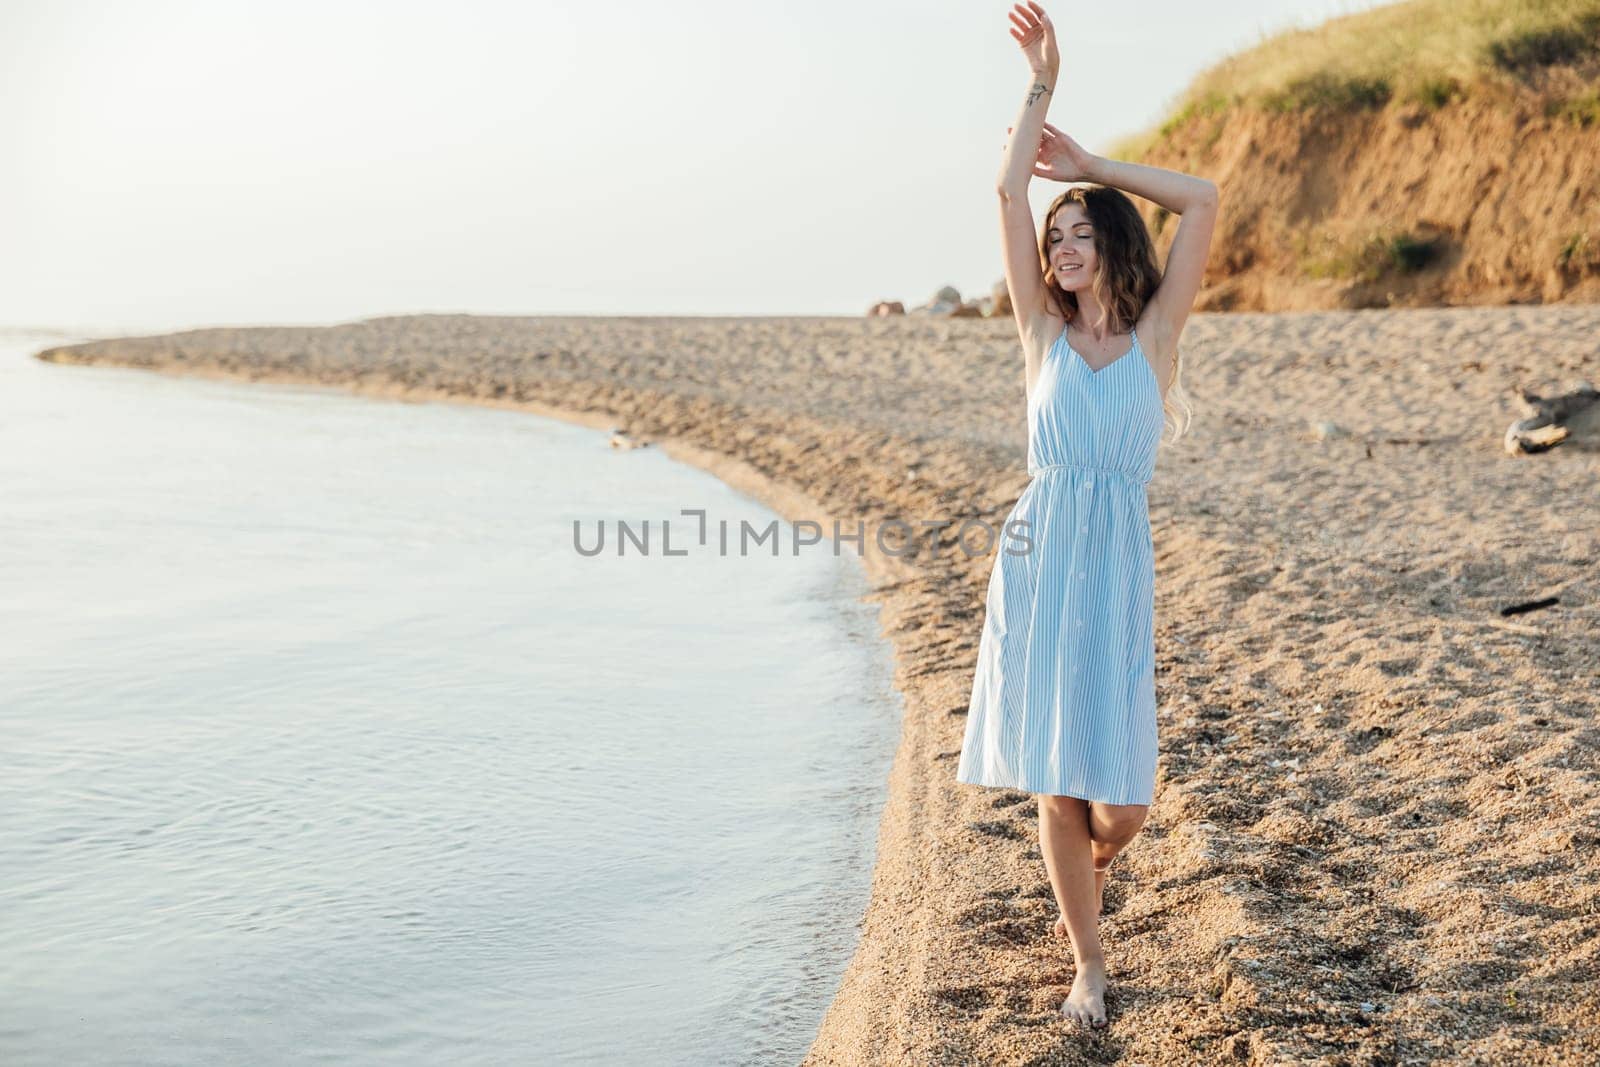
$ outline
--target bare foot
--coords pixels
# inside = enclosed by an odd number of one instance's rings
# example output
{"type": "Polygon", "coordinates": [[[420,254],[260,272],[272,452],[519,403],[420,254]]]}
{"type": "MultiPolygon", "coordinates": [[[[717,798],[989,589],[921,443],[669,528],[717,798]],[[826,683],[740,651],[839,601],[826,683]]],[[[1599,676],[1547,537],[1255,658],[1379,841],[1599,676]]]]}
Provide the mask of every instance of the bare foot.
{"type": "Polygon", "coordinates": [[[1097,959],[1086,961],[1078,966],[1071,991],[1059,1008],[1063,1015],[1082,1026],[1096,1028],[1104,1027],[1107,1021],[1104,1005],[1104,996],[1107,984],[1104,962],[1097,959]]]}

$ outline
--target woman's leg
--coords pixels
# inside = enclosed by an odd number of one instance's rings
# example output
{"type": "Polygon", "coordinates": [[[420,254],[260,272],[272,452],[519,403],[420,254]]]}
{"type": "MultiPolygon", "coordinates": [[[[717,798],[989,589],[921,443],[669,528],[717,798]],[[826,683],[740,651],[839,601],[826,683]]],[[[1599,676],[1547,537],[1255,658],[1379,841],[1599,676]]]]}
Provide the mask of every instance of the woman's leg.
{"type": "Polygon", "coordinates": [[[1089,830],[1089,802],[1075,797],[1040,794],[1038,799],[1041,852],[1064,923],[1058,923],[1058,932],[1063,924],[1072,944],[1076,972],[1073,987],[1062,1008],[1064,1014],[1086,1025],[1103,1025],[1105,1021],[1103,999],[1106,982],[1103,950],[1098,936],[1092,864],[1092,841],[1089,830]]]}
{"type": "MultiPolygon", "coordinates": [[[[1111,862],[1142,828],[1149,809],[1149,805],[1112,805],[1099,802],[1088,802],[1088,820],[1095,887],[1095,908],[1097,916],[1102,910],[1104,885],[1111,862]]],[[[1055,933],[1064,937],[1068,933],[1064,910],[1056,923],[1055,933]]]]}
{"type": "Polygon", "coordinates": [[[1144,824],[1150,805],[1116,805],[1090,801],[1088,819],[1096,889],[1096,914],[1100,911],[1107,871],[1113,859],[1136,835],[1144,824]]]}

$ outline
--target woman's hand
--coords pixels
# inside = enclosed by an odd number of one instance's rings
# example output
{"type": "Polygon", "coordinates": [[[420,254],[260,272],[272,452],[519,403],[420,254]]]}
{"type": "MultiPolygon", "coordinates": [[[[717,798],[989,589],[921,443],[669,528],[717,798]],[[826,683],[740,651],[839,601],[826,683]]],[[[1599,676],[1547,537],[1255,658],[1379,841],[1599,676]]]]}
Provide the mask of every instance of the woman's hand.
{"type": "Polygon", "coordinates": [[[1038,177],[1066,183],[1092,180],[1091,172],[1099,158],[1086,150],[1069,136],[1049,123],[1045,121],[1033,173],[1038,177]]]}
{"type": "Polygon", "coordinates": [[[1027,4],[1014,4],[1014,10],[1008,15],[1014,24],[1010,32],[1017,41],[1034,74],[1058,74],[1060,60],[1053,25],[1042,8],[1032,0],[1028,0],[1027,4]]]}
{"type": "MultiPolygon", "coordinates": [[[[1046,121],[1043,128],[1033,170],[1034,176],[1062,182],[1072,182],[1092,180],[1091,173],[1092,166],[1099,158],[1083,149],[1076,141],[1046,121]]],[[[1012,127],[1007,127],[1007,134],[1012,133],[1012,127]]]]}

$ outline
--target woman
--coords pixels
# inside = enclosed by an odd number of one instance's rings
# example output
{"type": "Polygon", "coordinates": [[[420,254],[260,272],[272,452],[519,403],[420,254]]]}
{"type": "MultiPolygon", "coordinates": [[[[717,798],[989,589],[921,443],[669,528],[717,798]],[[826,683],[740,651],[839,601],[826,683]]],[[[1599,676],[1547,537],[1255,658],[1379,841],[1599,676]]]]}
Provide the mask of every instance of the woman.
{"type": "Polygon", "coordinates": [[[1027,523],[1029,551],[1000,553],[993,569],[957,780],[1037,793],[1041,852],[1060,913],[1054,932],[1070,937],[1077,973],[1061,1011],[1080,1025],[1104,1026],[1106,971],[1097,925],[1107,868],[1143,825],[1153,795],[1157,746],[1154,684],[1153,553],[1146,495],[1177,369],[1179,337],[1201,282],[1218,210],[1216,185],[1199,177],[1094,156],[1044,119],[1060,65],[1053,26],[1038,3],[1014,5],[1012,31],[1032,69],[1026,99],[1005,151],[999,187],[1006,278],[1025,359],[1030,480],[1006,521],[1027,523]],[[1151,235],[1127,194],[1135,193],[1182,217],[1163,274],[1158,270],[1151,235]],[[1027,191],[1032,176],[1076,184],[1051,203],[1036,245],[1027,191]]]}

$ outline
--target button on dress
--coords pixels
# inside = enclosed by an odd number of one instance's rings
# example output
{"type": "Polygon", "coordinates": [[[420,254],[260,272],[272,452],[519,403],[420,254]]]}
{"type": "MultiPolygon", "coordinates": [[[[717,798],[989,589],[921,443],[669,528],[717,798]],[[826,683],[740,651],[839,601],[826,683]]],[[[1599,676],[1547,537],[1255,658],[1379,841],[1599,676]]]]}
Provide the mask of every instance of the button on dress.
{"type": "Polygon", "coordinates": [[[1095,372],[1067,343],[1065,328],[1046,355],[1028,404],[1028,470],[1032,477],[999,531],[958,771],[958,782],[1121,804],[1152,802],[1157,752],[1154,674],[1154,563],[1146,490],[1154,469],[1164,418],[1160,386],[1134,331],[1127,353],[1095,372]]]}

